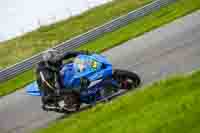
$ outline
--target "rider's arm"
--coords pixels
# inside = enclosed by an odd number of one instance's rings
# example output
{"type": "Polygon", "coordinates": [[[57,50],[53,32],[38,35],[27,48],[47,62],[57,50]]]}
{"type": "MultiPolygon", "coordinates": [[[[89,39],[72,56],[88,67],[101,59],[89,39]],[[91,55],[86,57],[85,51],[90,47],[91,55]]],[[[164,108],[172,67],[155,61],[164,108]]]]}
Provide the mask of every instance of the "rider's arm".
{"type": "Polygon", "coordinates": [[[52,83],[49,83],[50,78],[51,80],[51,76],[52,74],[47,70],[49,69],[45,66],[45,62],[41,61],[36,65],[36,78],[37,78],[36,80],[38,84],[40,89],[42,89],[40,88],[45,89],[42,87],[45,87],[42,85],[46,84],[50,89],[54,89],[54,87],[50,84],[52,83]]]}

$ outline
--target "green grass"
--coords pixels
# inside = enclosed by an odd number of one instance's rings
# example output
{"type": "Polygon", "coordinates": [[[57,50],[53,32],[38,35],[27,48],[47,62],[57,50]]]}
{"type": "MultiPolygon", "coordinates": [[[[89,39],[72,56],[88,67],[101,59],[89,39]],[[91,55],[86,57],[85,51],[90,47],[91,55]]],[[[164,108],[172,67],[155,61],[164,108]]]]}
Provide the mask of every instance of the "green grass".
{"type": "Polygon", "coordinates": [[[46,128],[37,130],[35,133],[86,133],[91,132],[100,133],[104,132],[117,133],[179,133],[189,133],[193,132],[196,133],[200,132],[200,125],[199,127],[200,119],[200,81],[199,83],[200,75],[200,71],[187,75],[180,75],[169,78],[165,80],[160,81],[141,89],[136,90],[114,100],[110,103],[100,104],[93,108],[83,112],[75,114],[64,119],[52,123],[46,128]]]}
{"type": "MultiPolygon", "coordinates": [[[[174,20],[179,17],[183,16],[200,8],[200,1],[198,0],[178,0],[176,3],[172,4],[167,7],[165,7],[158,11],[156,11],[150,15],[144,17],[136,21],[131,23],[128,25],[113,32],[105,34],[104,36],[81,47],[78,49],[86,49],[92,51],[100,52],[106,49],[113,47],[122,43],[130,39],[138,36],[142,34],[155,28],[170,22],[174,20]]],[[[8,93],[4,93],[5,91],[4,92],[0,93],[0,96],[2,96],[11,92],[17,88],[21,88],[22,87],[32,80],[33,82],[34,78],[31,76],[29,76],[29,74],[25,72],[22,77],[24,78],[21,79],[17,77],[11,80],[1,83],[0,90],[6,90],[8,89],[10,91],[6,91],[8,93]],[[7,86],[8,84],[12,84],[8,87],[7,86]],[[14,82],[19,81],[18,84],[14,82]],[[26,79],[25,81],[23,80],[24,79],[26,79]]]]}
{"type": "Polygon", "coordinates": [[[1,56],[0,65],[0,69],[10,65],[16,63],[48,48],[54,46],[75,36],[85,32],[91,29],[117,17],[137,8],[152,1],[153,0],[114,0],[114,1],[96,8],[91,9],[91,10],[80,15],[48,26],[43,26],[39,29],[29,33],[23,36],[4,42],[0,43],[0,58],[1,56]]]}
{"type": "Polygon", "coordinates": [[[30,70],[15,77],[14,78],[0,84],[0,97],[6,95],[15,91],[18,89],[20,89],[29,83],[31,83],[35,77],[33,70],[32,68],[31,70],[30,70]]]}

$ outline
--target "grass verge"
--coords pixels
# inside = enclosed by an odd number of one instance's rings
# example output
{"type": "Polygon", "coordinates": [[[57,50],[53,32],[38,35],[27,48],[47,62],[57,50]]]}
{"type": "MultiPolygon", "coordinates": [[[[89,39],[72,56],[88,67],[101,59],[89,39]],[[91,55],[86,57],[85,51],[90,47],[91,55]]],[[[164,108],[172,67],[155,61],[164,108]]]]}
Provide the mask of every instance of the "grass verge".
{"type": "Polygon", "coordinates": [[[39,52],[43,51],[49,47],[52,47],[73,37],[80,34],[85,32],[108,21],[120,16],[139,7],[152,1],[153,0],[113,0],[113,2],[108,3],[104,5],[91,9],[91,10],[80,15],[48,26],[43,26],[37,30],[34,31],[26,34],[23,36],[4,42],[0,43],[0,58],[1,56],[0,65],[0,69],[10,65],[14,64],[35,54],[39,52]]]}
{"type": "MultiPolygon", "coordinates": [[[[168,6],[169,7],[165,7],[158,11],[156,11],[150,15],[144,17],[138,20],[133,22],[128,25],[113,32],[105,34],[104,36],[81,47],[78,49],[86,49],[92,51],[100,52],[106,49],[113,47],[122,43],[130,39],[138,36],[142,34],[155,28],[170,22],[174,20],[179,17],[183,16],[196,10],[200,8],[200,1],[198,0],[177,0],[177,2],[168,6]]],[[[35,79],[31,75],[30,77],[30,73],[26,72],[25,72],[22,77],[20,76],[0,84],[0,96],[2,96],[14,91],[16,88],[20,88],[27,84],[29,82],[35,79]],[[6,85],[10,84],[9,87],[6,85]],[[9,90],[10,91],[5,91],[5,90],[9,90]]]]}
{"type": "Polygon", "coordinates": [[[32,68],[31,70],[27,71],[26,72],[19,75],[11,79],[0,84],[0,99],[2,95],[3,96],[13,92],[19,89],[20,89],[29,83],[31,83],[35,78],[35,76],[32,68]]]}
{"type": "Polygon", "coordinates": [[[128,94],[118,98],[109,103],[104,104],[100,104],[93,108],[83,112],[75,114],[65,119],[57,121],[52,123],[46,128],[37,130],[35,133],[77,133],[86,133],[91,132],[100,133],[104,132],[117,133],[123,133],[121,132],[130,133],[175,133],[179,132],[184,133],[196,133],[200,131],[200,127],[199,125],[200,119],[199,114],[200,116],[200,71],[199,71],[189,75],[181,75],[157,82],[151,85],[133,92],[128,93],[128,94]]]}

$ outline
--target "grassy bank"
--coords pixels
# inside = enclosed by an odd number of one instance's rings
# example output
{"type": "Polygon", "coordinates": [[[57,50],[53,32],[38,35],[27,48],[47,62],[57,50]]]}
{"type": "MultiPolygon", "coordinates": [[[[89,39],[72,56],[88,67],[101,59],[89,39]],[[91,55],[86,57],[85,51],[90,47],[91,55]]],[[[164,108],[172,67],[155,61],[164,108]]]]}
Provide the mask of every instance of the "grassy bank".
{"type": "Polygon", "coordinates": [[[104,132],[117,133],[123,133],[121,132],[130,133],[185,133],[195,133],[200,132],[200,117],[198,117],[200,114],[200,71],[189,75],[181,75],[157,82],[152,85],[146,87],[130,93],[117,99],[110,103],[97,105],[97,107],[88,110],[83,112],[79,113],[73,115],[68,118],[52,123],[46,129],[41,129],[34,133],[86,133],[91,132],[100,133],[104,132]]]}
{"type": "Polygon", "coordinates": [[[14,78],[4,82],[0,84],[0,97],[6,95],[15,91],[18,89],[21,89],[22,88],[29,83],[31,83],[35,78],[34,72],[32,68],[31,70],[30,70],[15,77],[14,78]]]}
{"type": "Polygon", "coordinates": [[[16,38],[6,42],[0,43],[0,58],[1,56],[0,65],[0,69],[12,64],[14,64],[41,51],[42,51],[49,47],[52,47],[75,36],[85,32],[91,29],[117,17],[137,8],[152,1],[153,0],[113,0],[113,2],[111,2],[102,6],[100,6],[80,15],[81,16],[73,17],[70,19],[53,24],[48,26],[44,26],[37,30],[29,33],[21,37],[16,38]]]}
{"type": "MultiPolygon", "coordinates": [[[[133,22],[126,26],[120,29],[110,33],[108,33],[102,37],[85,45],[78,49],[85,49],[93,51],[100,52],[111,47],[113,47],[126,41],[130,39],[138,36],[142,34],[155,28],[170,22],[174,20],[179,17],[183,16],[200,8],[200,1],[198,0],[177,0],[177,2],[167,7],[162,8],[162,9],[140,19],[134,22],[133,22]]],[[[4,83],[1,83],[0,90],[0,96],[2,96],[7,94],[10,92],[14,92],[12,91],[17,89],[15,88],[19,88],[26,84],[30,81],[34,79],[29,73],[24,73],[23,75],[23,79],[21,79],[17,77],[4,83]],[[5,91],[1,92],[1,90],[6,90],[8,89],[10,91],[5,91]],[[8,84],[12,84],[8,87],[7,86],[8,84]],[[22,80],[25,79],[27,80],[22,80]]]]}

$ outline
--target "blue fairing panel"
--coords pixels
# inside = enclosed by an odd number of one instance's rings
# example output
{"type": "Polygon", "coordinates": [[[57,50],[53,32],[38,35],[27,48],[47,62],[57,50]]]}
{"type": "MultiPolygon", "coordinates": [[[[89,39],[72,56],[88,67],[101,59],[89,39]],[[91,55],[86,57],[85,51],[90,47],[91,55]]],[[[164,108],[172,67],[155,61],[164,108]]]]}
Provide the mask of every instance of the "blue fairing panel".
{"type": "Polygon", "coordinates": [[[75,72],[74,71],[73,63],[69,63],[71,64],[65,64],[60,72],[61,77],[62,81],[62,84],[67,88],[69,86],[71,86],[71,83],[75,72]]]}
{"type": "Polygon", "coordinates": [[[36,96],[41,96],[41,93],[38,86],[36,81],[34,81],[34,82],[25,87],[26,91],[29,95],[36,96]]]}
{"type": "Polygon", "coordinates": [[[63,85],[67,88],[75,88],[80,87],[80,78],[84,77],[90,80],[90,81],[94,81],[98,79],[109,77],[111,74],[112,76],[112,66],[106,58],[100,55],[94,54],[90,56],[86,55],[80,55],[75,58],[73,63],[68,64],[64,65],[60,73],[63,80],[62,79],[63,85]],[[105,65],[104,66],[104,67],[101,66],[105,65]]]}

